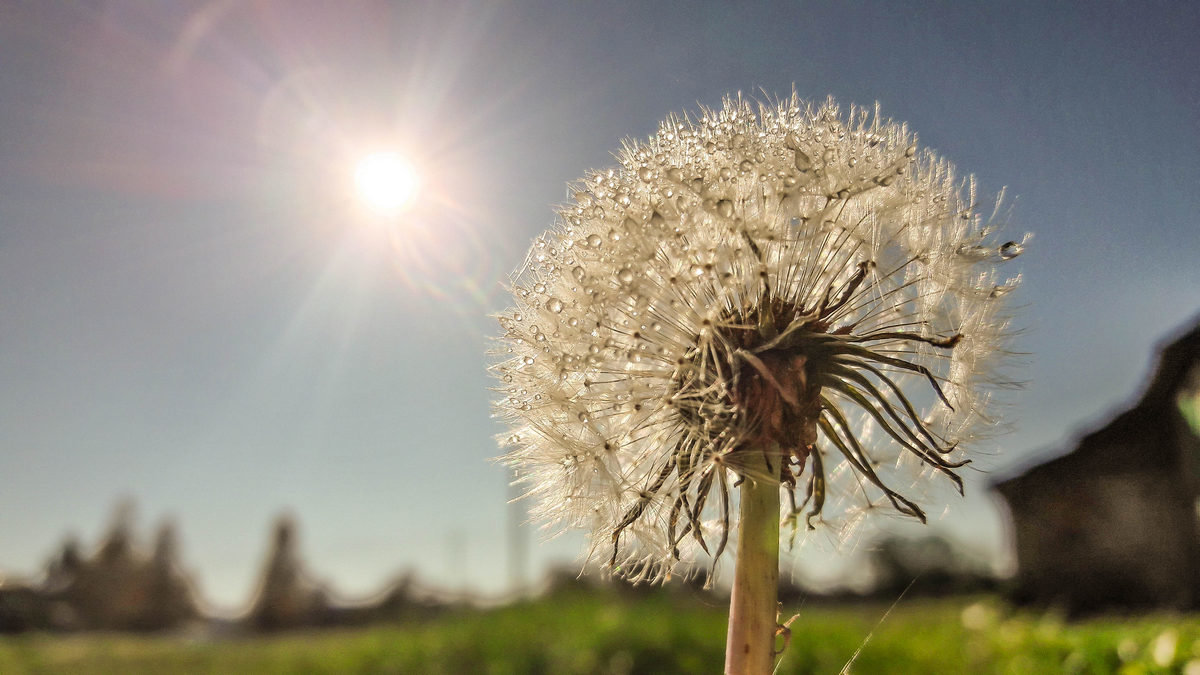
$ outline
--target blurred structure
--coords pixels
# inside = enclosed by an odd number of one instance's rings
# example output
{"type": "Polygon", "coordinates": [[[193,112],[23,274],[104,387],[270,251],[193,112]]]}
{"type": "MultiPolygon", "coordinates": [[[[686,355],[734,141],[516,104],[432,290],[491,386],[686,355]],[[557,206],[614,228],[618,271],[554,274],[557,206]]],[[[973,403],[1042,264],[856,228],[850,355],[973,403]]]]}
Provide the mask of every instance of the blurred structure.
{"type": "Polygon", "coordinates": [[[330,606],[327,591],[309,577],[300,559],[296,539],[296,527],[292,517],[284,515],[278,518],[273,529],[272,541],[258,591],[248,618],[250,625],[257,630],[274,630],[327,624],[330,612],[330,606]]]}
{"type": "Polygon", "coordinates": [[[133,530],[133,506],[125,501],[118,506],[110,529],[92,557],[83,556],[77,541],[71,537],[65,542],[59,554],[51,560],[41,585],[0,586],[0,633],[27,630],[121,630],[154,631],[179,628],[200,617],[191,582],[179,566],[177,539],[173,525],[167,521],[159,528],[152,552],[141,551],[135,546],[133,530]]]}
{"type": "Polygon", "coordinates": [[[1167,608],[1180,609],[1200,607],[1200,527],[1197,516],[1197,498],[1200,493],[1200,325],[1199,321],[1177,339],[1161,349],[1158,366],[1141,400],[1102,428],[1083,437],[1073,451],[994,485],[1010,509],[1019,565],[1011,598],[1020,603],[1058,605],[1075,615],[1107,609],[1167,608]]]}

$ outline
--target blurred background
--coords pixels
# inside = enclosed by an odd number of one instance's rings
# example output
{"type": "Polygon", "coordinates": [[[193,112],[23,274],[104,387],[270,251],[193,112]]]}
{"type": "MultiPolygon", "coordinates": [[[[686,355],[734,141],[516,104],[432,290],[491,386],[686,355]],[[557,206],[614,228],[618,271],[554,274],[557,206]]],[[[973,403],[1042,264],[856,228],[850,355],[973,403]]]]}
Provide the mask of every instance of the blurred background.
{"type": "MultiPolygon", "coordinates": [[[[902,536],[943,536],[994,573],[1014,568],[1013,540],[988,484],[1057,453],[1137,399],[1150,375],[1156,347],[1195,323],[1200,308],[1200,45],[1200,8],[1191,3],[947,3],[822,2],[688,3],[182,1],[86,0],[68,3],[11,0],[0,4],[0,575],[35,580],[71,536],[90,547],[114,527],[113,506],[127,499],[115,520],[151,549],[154,527],[170,522],[198,593],[218,613],[244,612],[256,590],[282,513],[299,525],[296,545],[313,573],[339,597],[366,597],[407,569],[429,587],[498,598],[581,554],[581,537],[546,541],[515,506],[493,436],[486,352],[505,298],[503,282],[585,169],[608,166],[623,137],[645,138],[667,114],[718,105],[723,95],[800,96],[880,107],[981,182],[982,197],[1008,187],[1011,239],[1034,233],[1020,260],[1018,378],[1028,381],[1005,412],[1016,428],[968,472],[967,497],[950,500],[925,529],[897,520],[877,525],[902,536]],[[398,181],[390,199],[371,190],[376,179],[398,181]]],[[[864,583],[863,538],[839,549],[817,532],[794,558],[794,581],[822,586],[864,583]]]]}

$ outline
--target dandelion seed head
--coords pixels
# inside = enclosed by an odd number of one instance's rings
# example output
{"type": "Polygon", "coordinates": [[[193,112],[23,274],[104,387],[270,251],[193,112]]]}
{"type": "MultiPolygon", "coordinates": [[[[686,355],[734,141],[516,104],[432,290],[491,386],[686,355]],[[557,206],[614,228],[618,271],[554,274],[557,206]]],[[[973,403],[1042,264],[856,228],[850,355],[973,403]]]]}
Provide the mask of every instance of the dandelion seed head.
{"type": "Polygon", "coordinates": [[[924,148],[906,127],[854,106],[844,116],[833,100],[811,106],[795,97],[756,107],[738,97],[695,117],[669,117],[647,141],[624,141],[615,168],[587,173],[513,278],[514,306],[499,317],[497,416],[509,427],[500,440],[538,517],[553,531],[582,527],[591,533],[590,557],[635,580],[662,580],[700,557],[719,558],[728,538],[733,485],[743,478],[746,453],[767,452],[787,498],[781,517],[802,528],[836,520],[857,521],[856,509],[887,507],[924,520],[917,502],[901,494],[936,473],[961,486],[955,471],[994,422],[988,410],[1008,327],[1007,295],[1020,281],[1003,267],[1023,251],[1024,242],[996,240],[994,219],[980,216],[973,179],[960,179],[950,163],[924,148]]]}

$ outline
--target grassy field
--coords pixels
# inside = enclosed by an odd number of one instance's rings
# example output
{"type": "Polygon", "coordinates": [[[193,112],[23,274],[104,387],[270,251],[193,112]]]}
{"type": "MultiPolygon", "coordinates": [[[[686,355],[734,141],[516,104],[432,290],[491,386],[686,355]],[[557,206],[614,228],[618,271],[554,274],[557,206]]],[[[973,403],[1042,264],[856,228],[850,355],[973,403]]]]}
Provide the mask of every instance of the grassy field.
{"type": "MultiPolygon", "coordinates": [[[[33,635],[0,638],[0,674],[13,675],[40,673],[222,673],[719,673],[722,668],[725,607],[663,594],[636,598],[617,598],[569,590],[534,602],[492,610],[451,612],[425,623],[287,634],[261,638],[196,641],[177,637],[134,637],[122,635],[51,636],[33,635]]],[[[989,597],[945,600],[903,600],[884,618],[888,605],[802,608],[778,673],[839,673],[858,652],[847,673],[1180,673],[1200,675],[1200,617],[1162,616],[1067,623],[1051,615],[1015,613],[989,597]]]]}

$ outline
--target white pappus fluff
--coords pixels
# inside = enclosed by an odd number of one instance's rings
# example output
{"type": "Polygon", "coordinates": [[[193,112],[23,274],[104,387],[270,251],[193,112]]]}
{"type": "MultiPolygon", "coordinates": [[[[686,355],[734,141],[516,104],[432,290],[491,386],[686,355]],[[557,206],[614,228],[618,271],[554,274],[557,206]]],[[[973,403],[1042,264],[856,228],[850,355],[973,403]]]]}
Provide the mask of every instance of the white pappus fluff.
{"type": "Polygon", "coordinates": [[[590,172],[574,187],[573,202],[560,208],[556,225],[537,239],[513,282],[515,305],[499,317],[496,414],[509,429],[500,439],[536,516],[554,531],[581,527],[591,532],[590,557],[635,580],[662,580],[706,555],[714,564],[728,544],[731,511],[746,452],[767,453],[784,493],[782,519],[809,526],[862,507],[886,506],[924,520],[921,506],[899,492],[938,474],[962,489],[955,470],[969,460],[971,445],[995,425],[988,411],[1009,332],[1006,300],[1019,279],[1001,269],[1024,245],[996,239],[990,219],[978,214],[973,180],[957,178],[952,164],[921,148],[906,127],[856,107],[844,116],[832,100],[812,106],[792,97],[755,107],[738,96],[694,119],[672,117],[647,141],[625,141],[613,169],[590,172]]]}

